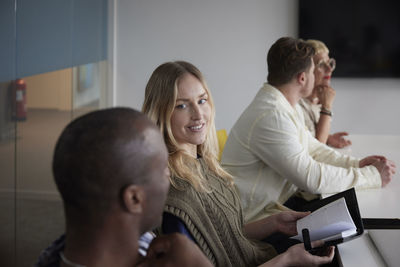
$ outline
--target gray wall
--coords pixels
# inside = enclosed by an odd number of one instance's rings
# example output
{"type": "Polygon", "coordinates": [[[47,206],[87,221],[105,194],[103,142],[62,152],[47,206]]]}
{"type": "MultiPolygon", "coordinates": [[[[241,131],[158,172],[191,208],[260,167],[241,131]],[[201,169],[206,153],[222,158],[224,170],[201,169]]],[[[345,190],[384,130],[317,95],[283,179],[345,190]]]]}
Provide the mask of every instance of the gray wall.
{"type": "MultiPolygon", "coordinates": [[[[153,70],[161,63],[172,60],[186,60],[196,65],[205,75],[216,103],[217,114],[216,123],[218,129],[224,128],[229,131],[238,117],[251,100],[266,78],[266,53],[274,41],[282,36],[297,36],[297,1],[289,0],[253,0],[249,1],[233,0],[158,0],[116,0],[116,49],[115,64],[116,104],[140,109],[143,100],[145,85],[153,70]]],[[[400,107],[395,102],[400,99],[400,80],[355,80],[333,79],[333,85],[337,91],[334,112],[333,130],[347,130],[351,133],[386,134],[400,134],[400,124],[396,122],[396,116],[400,115],[400,107]]]]}

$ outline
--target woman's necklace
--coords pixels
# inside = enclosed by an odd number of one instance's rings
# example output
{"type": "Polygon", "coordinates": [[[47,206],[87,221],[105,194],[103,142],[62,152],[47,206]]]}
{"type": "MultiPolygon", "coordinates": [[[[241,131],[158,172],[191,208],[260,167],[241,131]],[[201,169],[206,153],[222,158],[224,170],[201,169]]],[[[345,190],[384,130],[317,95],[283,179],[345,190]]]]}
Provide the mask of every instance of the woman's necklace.
{"type": "Polygon", "coordinates": [[[73,267],[87,267],[84,265],[78,264],[71,261],[67,259],[63,253],[64,252],[61,252],[59,253],[62,261],[66,264],[73,267]]]}

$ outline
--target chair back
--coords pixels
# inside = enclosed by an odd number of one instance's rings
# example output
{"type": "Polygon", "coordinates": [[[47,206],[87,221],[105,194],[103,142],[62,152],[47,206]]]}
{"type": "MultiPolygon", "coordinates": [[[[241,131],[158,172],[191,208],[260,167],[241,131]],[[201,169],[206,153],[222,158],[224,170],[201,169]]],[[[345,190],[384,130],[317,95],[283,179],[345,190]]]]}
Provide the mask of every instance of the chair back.
{"type": "Polygon", "coordinates": [[[224,147],[227,140],[227,133],[225,129],[219,129],[221,130],[217,130],[218,145],[219,149],[218,160],[220,161],[221,159],[224,147]]]}

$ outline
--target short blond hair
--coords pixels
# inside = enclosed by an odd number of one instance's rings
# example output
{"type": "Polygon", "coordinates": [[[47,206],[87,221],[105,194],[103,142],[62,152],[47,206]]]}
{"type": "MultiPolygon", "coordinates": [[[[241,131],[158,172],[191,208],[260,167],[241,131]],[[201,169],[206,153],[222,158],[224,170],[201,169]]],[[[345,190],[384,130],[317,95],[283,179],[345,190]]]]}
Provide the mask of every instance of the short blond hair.
{"type": "MultiPolygon", "coordinates": [[[[220,166],[218,159],[218,144],[215,126],[215,109],[210,91],[201,72],[193,64],[183,61],[177,61],[173,62],[166,62],[155,69],[146,85],[145,98],[142,108],[142,112],[146,114],[160,129],[164,137],[169,153],[169,168],[172,175],[189,182],[197,191],[209,191],[206,178],[203,176],[201,167],[198,161],[181,149],[172,132],[171,121],[171,117],[175,107],[178,89],[178,82],[184,75],[189,73],[198,79],[208,94],[208,102],[211,108],[211,113],[208,132],[205,140],[203,144],[198,145],[197,153],[203,158],[206,163],[208,168],[213,174],[228,180],[231,184],[233,180],[231,176],[220,166]]],[[[172,179],[171,184],[175,186],[172,179]]]]}
{"type": "Polygon", "coordinates": [[[316,55],[321,53],[325,52],[329,53],[329,50],[327,46],[321,41],[313,39],[308,39],[310,40],[305,41],[309,44],[314,48],[315,52],[316,55]]]}

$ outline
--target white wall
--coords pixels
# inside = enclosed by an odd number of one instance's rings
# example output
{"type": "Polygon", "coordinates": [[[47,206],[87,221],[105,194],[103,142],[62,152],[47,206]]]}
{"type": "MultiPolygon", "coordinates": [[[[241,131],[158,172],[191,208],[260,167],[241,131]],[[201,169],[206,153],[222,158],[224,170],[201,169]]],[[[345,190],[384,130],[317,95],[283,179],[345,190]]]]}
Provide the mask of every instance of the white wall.
{"type": "Polygon", "coordinates": [[[352,134],[369,134],[392,135],[400,135],[400,79],[355,79],[333,78],[332,85],[336,92],[336,96],[333,111],[332,131],[341,131],[345,130],[352,134]]]}
{"type": "Polygon", "coordinates": [[[143,101],[145,86],[152,72],[157,66],[166,61],[177,60],[186,60],[196,65],[204,74],[215,100],[217,113],[216,123],[218,128],[225,128],[229,130],[240,114],[251,100],[266,78],[266,54],[268,49],[277,38],[288,35],[297,36],[297,2],[292,0],[254,0],[248,1],[234,0],[117,0],[117,39],[116,52],[117,56],[116,81],[117,91],[116,104],[130,106],[140,109],[143,101]]]}
{"type": "MultiPolygon", "coordinates": [[[[266,57],[267,51],[274,41],[282,36],[297,36],[297,1],[289,0],[153,0],[116,0],[116,21],[115,64],[116,104],[140,109],[143,99],[145,86],[153,70],[161,63],[172,60],[186,60],[196,65],[205,75],[216,103],[217,114],[216,123],[218,128],[230,129],[238,117],[251,100],[266,78],[266,57]]],[[[334,118],[332,129],[336,131],[346,130],[354,134],[366,133],[371,134],[400,134],[400,123],[397,117],[400,116],[400,107],[397,103],[400,98],[400,80],[376,80],[334,79],[333,86],[337,91],[334,109],[334,118]]]]}

